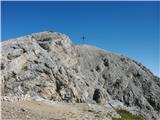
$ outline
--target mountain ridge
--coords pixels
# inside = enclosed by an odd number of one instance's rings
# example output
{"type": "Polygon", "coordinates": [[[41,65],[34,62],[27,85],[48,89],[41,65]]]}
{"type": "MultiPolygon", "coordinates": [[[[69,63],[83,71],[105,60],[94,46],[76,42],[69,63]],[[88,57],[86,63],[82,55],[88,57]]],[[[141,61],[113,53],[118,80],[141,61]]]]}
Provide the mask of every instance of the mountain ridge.
{"type": "Polygon", "coordinates": [[[131,108],[136,107],[136,109],[144,115],[146,119],[151,120],[158,120],[160,113],[160,78],[156,77],[150,70],[141,64],[127,57],[118,55],[98,48],[87,45],[83,45],[77,46],[73,44],[69,37],[63,34],[54,32],[46,32],[35,33],[22,37],[10,40],[2,43],[1,72],[2,72],[1,82],[2,90],[2,96],[13,96],[30,95],[31,97],[36,96],[42,97],[44,99],[54,101],[61,101],[75,103],[73,102],[80,103],[107,104],[111,101],[118,101],[126,106],[131,108]]]}

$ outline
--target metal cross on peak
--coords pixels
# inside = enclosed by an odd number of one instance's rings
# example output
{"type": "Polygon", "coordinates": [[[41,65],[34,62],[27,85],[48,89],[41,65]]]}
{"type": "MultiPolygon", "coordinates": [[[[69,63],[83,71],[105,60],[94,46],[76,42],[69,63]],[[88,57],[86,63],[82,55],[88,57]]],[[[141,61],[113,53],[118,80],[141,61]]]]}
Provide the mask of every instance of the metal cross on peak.
{"type": "Polygon", "coordinates": [[[83,41],[83,45],[85,42],[86,37],[84,36],[82,36],[81,38],[83,41]]]}

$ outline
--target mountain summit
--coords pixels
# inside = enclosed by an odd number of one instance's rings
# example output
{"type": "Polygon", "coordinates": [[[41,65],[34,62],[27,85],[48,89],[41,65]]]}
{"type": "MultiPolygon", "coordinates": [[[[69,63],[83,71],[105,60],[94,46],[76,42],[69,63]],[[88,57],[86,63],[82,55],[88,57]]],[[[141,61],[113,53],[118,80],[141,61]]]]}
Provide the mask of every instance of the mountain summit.
{"type": "Polygon", "coordinates": [[[109,105],[116,109],[119,107],[122,109],[125,109],[133,114],[141,114],[145,119],[150,120],[158,120],[160,117],[160,78],[155,76],[145,67],[141,64],[127,57],[122,56],[109,52],[87,45],[81,45],[77,46],[73,44],[69,38],[65,35],[60,33],[52,32],[39,32],[41,33],[36,33],[15,39],[12,39],[1,43],[2,47],[1,60],[1,89],[2,93],[1,100],[6,100],[12,101],[11,99],[15,97],[28,96],[32,98],[40,98],[51,101],[55,101],[71,103],[86,103],[102,105],[109,105]]]}

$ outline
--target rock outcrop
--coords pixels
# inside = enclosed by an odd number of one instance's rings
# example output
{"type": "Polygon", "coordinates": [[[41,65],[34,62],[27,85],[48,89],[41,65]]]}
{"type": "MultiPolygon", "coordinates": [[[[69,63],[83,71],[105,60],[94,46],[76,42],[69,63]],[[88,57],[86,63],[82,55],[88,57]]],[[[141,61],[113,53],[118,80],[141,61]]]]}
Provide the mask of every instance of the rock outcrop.
{"type": "Polygon", "coordinates": [[[103,104],[107,104],[111,101],[115,100],[118,101],[127,107],[134,108],[139,112],[144,115],[146,119],[158,120],[160,116],[160,78],[155,76],[145,67],[141,64],[133,60],[123,56],[118,55],[90,46],[86,45],[82,45],[78,46],[74,45],[66,35],[54,32],[43,32],[39,33],[35,33],[31,35],[9,40],[1,43],[2,44],[1,65],[1,84],[2,96],[23,96],[28,95],[32,97],[37,96],[41,97],[44,99],[55,101],[74,102],[81,102],[103,104]]]}

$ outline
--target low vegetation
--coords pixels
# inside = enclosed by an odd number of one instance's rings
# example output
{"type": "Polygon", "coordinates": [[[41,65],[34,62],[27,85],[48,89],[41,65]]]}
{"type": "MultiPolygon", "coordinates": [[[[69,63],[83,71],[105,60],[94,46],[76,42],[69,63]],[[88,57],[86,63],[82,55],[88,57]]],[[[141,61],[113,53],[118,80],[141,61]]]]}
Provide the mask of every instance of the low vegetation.
{"type": "Polygon", "coordinates": [[[122,118],[118,118],[112,117],[112,120],[144,120],[144,117],[141,115],[133,115],[129,112],[125,110],[119,109],[116,110],[117,112],[121,117],[122,118]]]}
{"type": "Polygon", "coordinates": [[[26,65],[22,67],[22,70],[27,71],[28,69],[28,67],[26,65]]]}

